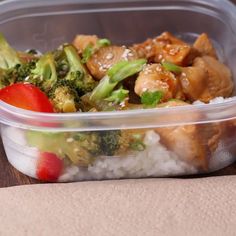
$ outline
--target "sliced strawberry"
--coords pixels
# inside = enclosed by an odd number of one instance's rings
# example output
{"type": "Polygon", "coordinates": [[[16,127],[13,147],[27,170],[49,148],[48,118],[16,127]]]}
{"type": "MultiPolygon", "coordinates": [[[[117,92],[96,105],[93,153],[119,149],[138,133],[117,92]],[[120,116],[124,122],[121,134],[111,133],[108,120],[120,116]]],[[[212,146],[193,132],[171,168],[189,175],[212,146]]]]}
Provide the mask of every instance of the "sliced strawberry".
{"type": "Polygon", "coordinates": [[[46,152],[44,152],[40,154],[37,164],[36,175],[38,179],[50,182],[53,182],[57,181],[63,170],[63,161],[56,155],[52,153],[46,152]]]}
{"type": "Polygon", "coordinates": [[[16,84],[11,85],[4,88],[0,90],[0,100],[1,100],[7,103],[16,107],[28,110],[40,112],[46,112],[50,113],[54,112],[53,107],[47,96],[38,88],[36,86],[29,84],[20,83],[16,83],[16,84]]]}

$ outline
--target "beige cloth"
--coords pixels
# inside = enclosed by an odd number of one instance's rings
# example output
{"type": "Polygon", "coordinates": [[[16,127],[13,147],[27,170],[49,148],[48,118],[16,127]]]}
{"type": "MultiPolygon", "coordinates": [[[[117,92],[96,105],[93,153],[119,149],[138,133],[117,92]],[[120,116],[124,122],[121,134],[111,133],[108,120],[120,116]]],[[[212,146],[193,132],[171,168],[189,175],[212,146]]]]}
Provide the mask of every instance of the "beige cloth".
{"type": "Polygon", "coordinates": [[[42,236],[46,235],[55,236],[65,235],[90,236],[111,236],[115,235],[130,236],[188,235],[192,236],[197,235],[205,236],[210,235],[236,235],[236,177],[221,177],[194,179],[154,179],[86,182],[67,184],[52,184],[25,186],[15,187],[0,189],[0,235],[12,235],[16,236],[25,235],[42,236]]]}

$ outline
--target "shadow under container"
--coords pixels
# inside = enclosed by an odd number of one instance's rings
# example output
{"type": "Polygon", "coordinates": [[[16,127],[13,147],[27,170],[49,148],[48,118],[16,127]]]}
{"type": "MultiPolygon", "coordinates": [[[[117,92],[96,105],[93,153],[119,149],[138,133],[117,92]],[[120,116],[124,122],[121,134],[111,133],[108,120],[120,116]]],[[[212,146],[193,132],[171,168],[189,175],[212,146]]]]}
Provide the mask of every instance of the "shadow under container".
{"type": "MultiPolygon", "coordinates": [[[[19,109],[0,102],[1,132],[5,150],[9,161],[16,169],[29,176],[40,179],[39,173],[40,157],[51,154],[59,158],[60,166],[57,165],[57,175],[48,180],[63,182],[86,180],[129,178],[181,176],[192,174],[208,173],[225,167],[236,160],[236,99],[232,98],[222,102],[208,105],[202,104],[192,106],[111,112],[89,113],[57,114],[38,113],[19,109]]],[[[35,48],[43,52],[50,50],[66,42],[71,42],[75,34],[96,34],[103,38],[109,38],[115,44],[129,44],[142,41],[149,37],[153,37],[164,31],[169,31],[191,44],[200,33],[206,32],[213,41],[221,61],[228,65],[232,72],[235,82],[236,74],[236,44],[235,25],[236,8],[227,0],[195,1],[178,0],[132,1],[52,1],[27,1],[23,0],[0,3],[0,29],[14,47],[20,50],[35,48]]],[[[51,172],[55,175],[55,166],[51,165],[51,172]]]]}

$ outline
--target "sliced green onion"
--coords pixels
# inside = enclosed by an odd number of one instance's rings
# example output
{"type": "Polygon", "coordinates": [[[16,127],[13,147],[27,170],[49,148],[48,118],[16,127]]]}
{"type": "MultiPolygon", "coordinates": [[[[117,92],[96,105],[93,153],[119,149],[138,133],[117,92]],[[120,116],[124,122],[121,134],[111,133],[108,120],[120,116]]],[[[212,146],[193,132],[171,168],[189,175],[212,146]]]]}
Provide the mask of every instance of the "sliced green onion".
{"type": "Polygon", "coordinates": [[[130,148],[136,151],[144,151],[146,147],[146,146],[142,141],[138,140],[136,141],[135,141],[131,143],[130,144],[130,148]]]}
{"type": "Polygon", "coordinates": [[[111,45],[111,41],[105,38],[103,39],[99,39],[97,42],[97,47],[100,47],[98,48],[107,46],[111,45]]]}
{"type": "Polygon", "coordinates": [[[137,59],[139,60],[127,61],[121,61],[116,64],[110,69],[109,69],[107,73],[110,78],[110,81],[113,83],[117,83],[128,77],[133,75],[141,71],[143,67],[146,63],[147,61],[144,59],[137,59]]]}
{"type": "Polygon", "coordinates": [[[133,134],[132,137],[136,140],[141,140],[142,136],[141,134],[137,133],[133,134]]]}
{"type": "Polygon", "coordinates": [[[106,97],[110,95],[111,91],[114,89],[117,84],[115,83],[110,83],[110,79],[109,76],[106,76],[102,78],[99,83],[95,88],[90,96],[90,100],[94,101],[99,100],[106,97]]]}
{"type": "Polygon", "coordinates": [[[106,101],[113,102],[119,104],[123,102],[128,96],[129,92],[129,90],[126,90],[122,88],[119,89],[114,91],[113,91],[109,97],[105,99],[106,101]]]}
{"type": "Polygon", "coordinates": [[[105,39],[99,39],[96,44],[96,46],[94,46],[91,44],[88,45],[83,52],[82,56],[82,60],[81,60],[83,64],[87,63],[87,62],[91,57],[94,53],[102,47],[109,46],[111,44],[110,40],[103,38],[105,39]]]}
{"type": "Polygon", "coordinates": [[[162,66],[168,71],[176,73],[181,73],[182,71],[181,67],[178,66],[170,62],[164,61],[166,62],[162,62],[162,66]]]}
{"type": "Polygon", "coordinates": [[[92,45],[90,43],[85,49],[83,52],[82,56],[82,60],[80,61],[84,64],[87,63],[87,62],[90,58],[94,52],[94,49],[92,45]]]}
{"type": "Polygon", "coordinates": [[[149,92],[147,91],[143,93],[141,97],[141,102],[146,108],[150,108],[154,107],[159,103],[163,96],[163,92],[161,91],[149,92]]]}
{"type": "Polygon", "coordinates": [[[109,96],[118,83],[125,79],[126,78],[137,73],[142,70],[143,67],[147,60],[143,59],[138,59],[140,60],[128,61],[123,61],[119,62],[112,67],[108,72],[106,76],[101,80],[97,86],[93,91],[90,97],[90,100],[96,101],[105,98],[109,96]]]}

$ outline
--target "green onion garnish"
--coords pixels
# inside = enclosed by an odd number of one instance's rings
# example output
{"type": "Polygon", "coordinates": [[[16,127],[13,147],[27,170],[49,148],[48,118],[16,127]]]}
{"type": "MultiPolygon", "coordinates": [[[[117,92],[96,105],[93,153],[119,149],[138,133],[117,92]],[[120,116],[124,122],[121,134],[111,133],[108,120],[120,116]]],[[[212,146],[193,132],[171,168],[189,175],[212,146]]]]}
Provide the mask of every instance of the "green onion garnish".
{"type": "Polygon", "coordinates": [[[149,92],[147,91],[143,93],[141,97],[141,102],[144,106],[146,108],[150,108],[154,107],[159,103],[163,96],[163,92],[161,91],[149,92]]]}
{"type": "Polygon", "coordinates": [[[97,47],[99,48],[107,46],[110,46],[111,45],[111,41],[105,38],[103,39],[101,39],[97,41],[97,47]]]}
{"type": "Polygon", "coordinates": [[[136,151],[144,151],[146,147],[146,146],[142,141],[138,140],[136,141],[135,141],[131,143],[130,144],[130,148],[136,151]]]}
{"type": "Polygon", "coordinates": [[[112,68],[108,70],[107,75],[101,80],[97,86],[93,91],[90,97],[90,100],[94,101],[102,99],[108,97],[112,92],[119,82],[120,82],[126,78],[135,74],[142,70],[143,66],[147,63],[145,59],[138,59],[140,60],[128,61],[121,61],[114,65],[112,68]]]}
{"type": "Polygon", "coordinates": [[[170,62],[164,61],[166,62],[163,62],[161,63],[164,68],[168,71],[176,73],[181,73],[182,71],[181,67],[178,66],[170,62]]]}
{"type": "Polygon", "coordinates": [[[113,83],[117,83],[128,77],[137,73],[141,71],[143,67],[146,63],[147,61],[144,59],[137,59],[139,60],[127,61],[121,61],[116,64],[110,69],[109,69],[107,73],[110,78],[110,81],[113,83]]]}
{"type": "Polygon", "coordinates": [[[94,52],[94,51],[93,47],[90,43],[85,49],[83,52],[82,57],[81,63],[82,61],[82,63],[86,63],[90,58],[94,52]]]}
{"type": "Polygon", "coordinates": [[[120,88],[117,90],[113,91],[109,97],[105,99],[106,101],[113,102],[117,104],[119,104],[123,102],[128,96],[129,92],[129,90],[126,90],[121,87],[122,88],[120,88]]]}
{"type": "Polygon", "coordinates": [[[92,44],[89,44],[85,49],[82,55],[82,60],[81,60],[83,64],[87,63],[87,62],[94,53],[101,48],[104,47],[111,45],[111,44],[110,40],[103,38],[105,39],[99,39],[94,47],[92,44]]]}

